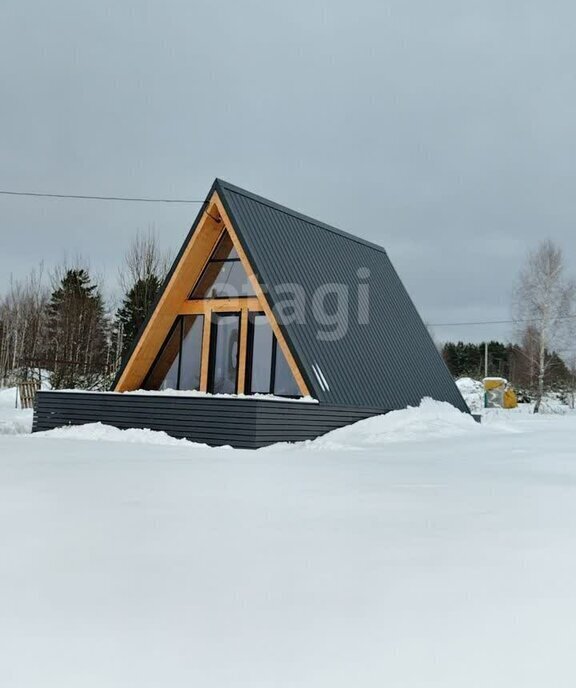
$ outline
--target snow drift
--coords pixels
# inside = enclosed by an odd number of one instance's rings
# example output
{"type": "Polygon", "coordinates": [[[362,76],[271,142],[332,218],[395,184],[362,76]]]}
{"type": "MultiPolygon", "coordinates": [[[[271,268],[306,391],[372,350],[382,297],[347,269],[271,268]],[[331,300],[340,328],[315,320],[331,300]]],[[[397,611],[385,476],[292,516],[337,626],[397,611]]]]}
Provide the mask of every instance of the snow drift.
{"type": "Polygon", "coordinates": [[[482,427],[468,414],[463,413],[448,403],[425,398],[418,407],[409,407],[403,410],[392,411],[387,414],[373,417],[333,431],[316,439],[305,443],[309,447],[315,449],[359,449],[373,448],[395,442],[424,441],[458,436],[466,434],[482,432],[482,427]]]}
{"type": "Polygon", "coordinates": [[[0,435],[30,433],[32,428],[33,413],[31,409],[22,409],[16,408],[16,387],[11,388],[0,389],[0,435]]]}
{"type": "Polygon", "coordinates": [[[162,431],[134,428],[122,429],[99,422],[74,426],[65,426],[48,431],[36,433],[33,437],[46,437],[56,439],[70,439],[94,441],[121,442],[144,444],[178,446],[185,445],[201,447],[208,447],[206,445],[189,442],[188,440],[175,438],[162,431]]]}
{"type": "Polygon", "coordinates": [[[472,413],[478,414],[483,412],[484,408],[484,387],[482,382],[469,377],[463,377],[456,380],[456,384],[472,413]]]}

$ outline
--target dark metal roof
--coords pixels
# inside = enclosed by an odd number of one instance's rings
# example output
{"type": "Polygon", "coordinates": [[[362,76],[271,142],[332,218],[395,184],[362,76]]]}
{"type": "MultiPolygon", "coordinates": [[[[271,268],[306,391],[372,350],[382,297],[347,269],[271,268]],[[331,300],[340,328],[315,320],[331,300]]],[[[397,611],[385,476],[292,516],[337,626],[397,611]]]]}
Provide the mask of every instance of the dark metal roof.
{"type": "Polygon", "coordinates": [[[424,396],[447,401],[464,411],[468,409],[416,309],[383,248],[262,198],[221,180],[216,180],[214,187],[221,199],[280,324],[287,341],[314,396],[321,402],[387,409],[396,409],[418,404],[424,396]],[[338,290],[339,305],[333,294],[325,297],[326,306],[343,308],[346,295],[349,303],[339,321],[344,335],[331,340],[325,338],[332,328],[319,322],[314,312],[314,303],[319,304],[322,290],[338,290]],[[305,315],[304,322],[282,317],[287,298],[295,303],[299,313],[305,315]],[[359,305],[358,284],[368,284],[369,308],[359,305]],[[296,292],[285,285],[298,285],[296,292]]]}
{"type": "MultiPolygon", "coordinates": [[[[217,178],[206,198],[217,191],[279,322],[281,329],[313,396],[326,403],[391,410],[417,404],[426,396],[445,401],[466,412],[468,408],[387,255],[383,248],[258,196],[217,178]],[[322,333],[332,329],[318,322],[312,305],[326,285],[339,285],[338,289],[348,295],[347,326],[344,336],[331,340],[323,339],[322,333]],[[304,322],[282,318],[282,305],[288,298],[305,314],[304,322]],[[358,284],[367,284],[369,288],[369,308],[358,307],[358,284]],[[299,285],[299,295],[294,299],[285,285],[299,285]],[[370,271],[368,279],[357,276],[361,269],[370,271]],[[367,324],[359,324],[359,310],[363,319],[369,318],[367,324]]],[[[156,299],[153,311],[179,262],[202,216],[203,209],[196,219],[156,299]]],[[[112,387],[116,385],[146,326],[149,316],[125,358],[112,387]]],[[[330,306],[334,299],[327,295],[326,304],[330,306]]]]}

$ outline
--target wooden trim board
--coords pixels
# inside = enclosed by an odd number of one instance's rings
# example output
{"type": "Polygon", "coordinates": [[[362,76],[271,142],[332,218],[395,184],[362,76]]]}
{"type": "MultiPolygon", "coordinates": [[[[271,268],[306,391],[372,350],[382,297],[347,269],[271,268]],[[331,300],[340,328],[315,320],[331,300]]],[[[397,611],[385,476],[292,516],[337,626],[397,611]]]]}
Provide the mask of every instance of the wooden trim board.
{"type": "Polygon", "coordinates": [[[250,310],[259,310],[261,307],[258,297],[241,297],[239,298],[230,298],[189,300],[183,304],[180,310],[180,314],[192,315],[195,314],[204,314],[207,312],[215,312],[238,311],[245,309],[250,310]]]}

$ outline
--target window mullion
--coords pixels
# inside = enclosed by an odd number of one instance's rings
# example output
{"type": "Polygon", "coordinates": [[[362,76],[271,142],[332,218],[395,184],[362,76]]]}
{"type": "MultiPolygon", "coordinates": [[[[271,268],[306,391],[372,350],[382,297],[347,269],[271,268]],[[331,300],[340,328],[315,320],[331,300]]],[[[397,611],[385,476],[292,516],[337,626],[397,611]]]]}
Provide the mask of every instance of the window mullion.
{"type": "Polygon", "coordinates": [[[206,310],[204,316],[204,327],[202,341],[201,371],[200,384],[200,392],[207,392],[209,370],[210,348],[212,321],[212,310],[206,310]]]}
{"type": "Polygon", "coordinates": [[[271,364],[270,383],[270,394],[274,394],[275,380],[276,359],[277,351],[277,338],[273,335],[272,346],[271,364]]]}
{"type": "Polygon", "coordinates": [[[237,394],[244,394],[246,387],[246,374],[247,352],[248,326],[248,307],[243,307],[241,312],[240,325],[238,368],[238,375],[237,394]]]}
{"type": "Polygon", "coordinates": [[[183,333],[183,317],[179,315],[179,345],[178,360],[177,379],[177,383],[176,388],[180,390],[180,380],[182,363],[183,333]]]}

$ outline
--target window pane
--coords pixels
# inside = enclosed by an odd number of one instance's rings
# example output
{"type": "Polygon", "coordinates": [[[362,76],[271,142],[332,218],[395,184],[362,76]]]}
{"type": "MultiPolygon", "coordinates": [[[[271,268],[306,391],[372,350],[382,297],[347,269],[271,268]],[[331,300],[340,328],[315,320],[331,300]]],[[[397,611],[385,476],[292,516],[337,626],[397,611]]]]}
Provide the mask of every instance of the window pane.
{"type": "Polygon", "coordinates": [[[200,386],[200,378],[202,347],[202,340],[204,317],[202,314],[195,316],[183,316],[183,334],[181,356],[181,364],[179,389],[184,390],[198,390],[200,386]]]}
{"type": "Polygon", "coordinates": [[[200,279],[192,293],[190,298],[194,299],[209,298],[231,298],[245,296],[253,296],[254,292],[250,283],[247,275],[240,261],[227,262],[217,261],[208,263],[200,279]]]}
{"type": "Polygon", "coordinates": [[[249,384],[250,384],[250,393],[270,393],[272,353],[274,336],[271,328],[265,315],[253,315],[251,319],[251,341],[249,345],[249,352],[251,355],[251,360],[247,363],[251,372],[249,384]]]}
{"type": "Polygon", "coordinates": [[[278,395],[293,396],[301,396],[300,392],[291,371],[279,345],[277,345],[276,350],[275,383],[274,381],[274,393],[278,395]]]}
{"type": "Polygon", "coordinates": [[[240,318],[239,314],[227,315],[213,314],[211,340],[211,370],[209,392],[231,394],[236,393],[236,387],[238,363],[238,341],[240,318]]]}
{"type": "Polygon", "coordinates": [[[178,370],[181,326],[180,318],[164,344],[160,355],[150,371],[143,385],[144,389],[152,390],[177,389],[178,379],[178,370]]]}
{"type": "Polygon", "coordinates": [[[211,257],[211,260],[224,260],[239,259],[238,254],[233,246],[232,241],[227,231],[225,233],[219,242],[211,257]]]}

